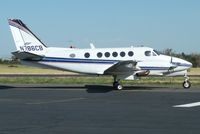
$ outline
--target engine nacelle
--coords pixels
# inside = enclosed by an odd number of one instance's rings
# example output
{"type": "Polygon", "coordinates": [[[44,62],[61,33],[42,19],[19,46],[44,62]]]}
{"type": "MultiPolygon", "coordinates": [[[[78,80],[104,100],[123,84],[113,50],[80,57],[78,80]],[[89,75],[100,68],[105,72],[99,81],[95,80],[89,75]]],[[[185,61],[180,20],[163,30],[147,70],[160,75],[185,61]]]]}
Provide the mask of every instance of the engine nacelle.
{"type": "Polygon", "coordinates": [[[149,70],[144,70],[146,71],[139,71],[134,74],[138,77],[141,77],[148,76],[150,72],[149,70]]]}

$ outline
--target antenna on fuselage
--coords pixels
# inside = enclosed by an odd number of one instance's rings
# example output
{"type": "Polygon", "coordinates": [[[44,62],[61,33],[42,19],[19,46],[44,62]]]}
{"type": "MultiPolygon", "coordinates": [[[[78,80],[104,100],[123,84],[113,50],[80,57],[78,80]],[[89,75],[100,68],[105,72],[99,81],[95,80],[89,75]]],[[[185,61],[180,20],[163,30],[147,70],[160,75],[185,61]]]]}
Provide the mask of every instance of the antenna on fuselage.
{"type": "Polygon", "coordinates": [[[93,43],[90,43],[90,45],[91,49],[95,49],[95,47],[93,43]]]}

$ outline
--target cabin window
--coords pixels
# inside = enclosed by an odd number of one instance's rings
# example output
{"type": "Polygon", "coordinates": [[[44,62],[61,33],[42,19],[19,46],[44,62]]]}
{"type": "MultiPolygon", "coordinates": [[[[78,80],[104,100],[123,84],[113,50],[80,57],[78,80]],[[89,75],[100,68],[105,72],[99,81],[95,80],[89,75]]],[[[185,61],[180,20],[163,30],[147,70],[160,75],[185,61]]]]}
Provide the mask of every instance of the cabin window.
{"type": "Polygon", "coordinates": [[[134,54],[133,51],[129,51],[128,54],[131,58],[134,54]]]}
{"type": "Polygon", "coordinates": [[[117,52],[113,52],[112,55],[113,57],[117,57],[118,55],[118,53],[117,52]]]}
{"type": "Polygon", "coordinates": [[[101,58],[102,57],[102,53],[100,52],[98,52],[97,55],[98,58],[101,58]]]}
{"type": "Polygon", "coordinates": [[[88,52],[84,54],[85,58],[89,58],[90,56],[90,54],[88,52]]]}
{"type": "Polygon", "coordinates": [[[120,56],[123,57],[125,56],[125,52],[120,52],[120,56]]]}
{"type": "Polygon", "coordinates": [[[75,58],[76,55],[73,53],[69,55],[71,58],[75,58]]]}
{"type": "Polygon", "coordinates": [[[151,56],[151,51],[145,51],[145,56],[151,56]]]}
{"type": "Polygon", "coordinates": [[[105,55],[105,57],[110,57],[110,53],[108,52],[106,52],[105,55]]]}

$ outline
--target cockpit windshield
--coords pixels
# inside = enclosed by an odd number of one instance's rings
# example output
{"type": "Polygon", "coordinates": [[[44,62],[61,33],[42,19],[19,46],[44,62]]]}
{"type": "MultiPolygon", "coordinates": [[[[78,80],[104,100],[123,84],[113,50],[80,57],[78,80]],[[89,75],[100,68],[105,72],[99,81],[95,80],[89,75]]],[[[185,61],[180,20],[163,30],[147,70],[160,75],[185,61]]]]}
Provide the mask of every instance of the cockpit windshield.
{"type": "Polygon", "coordinates": [[[153,51],[156,55],[160,55],[161,53],[156,50],[153,50],[153,51]]]}

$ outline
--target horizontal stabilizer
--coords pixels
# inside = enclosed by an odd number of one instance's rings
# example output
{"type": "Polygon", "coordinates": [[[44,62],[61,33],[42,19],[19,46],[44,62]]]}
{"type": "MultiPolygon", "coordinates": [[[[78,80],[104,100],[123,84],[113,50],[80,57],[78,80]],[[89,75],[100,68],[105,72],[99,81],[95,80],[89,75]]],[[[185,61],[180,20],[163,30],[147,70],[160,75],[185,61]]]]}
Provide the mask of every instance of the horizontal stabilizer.
{"type": "Polygon", "coordinates": [[[23,60],[32,60],[37,61],[42,59],[43,58],[45,57],[43,56],[42,56],[34,54],[27,52],[23,52],[15,51],[17,52],[12,52],[13,55],[17,58],[23,60]]]}

